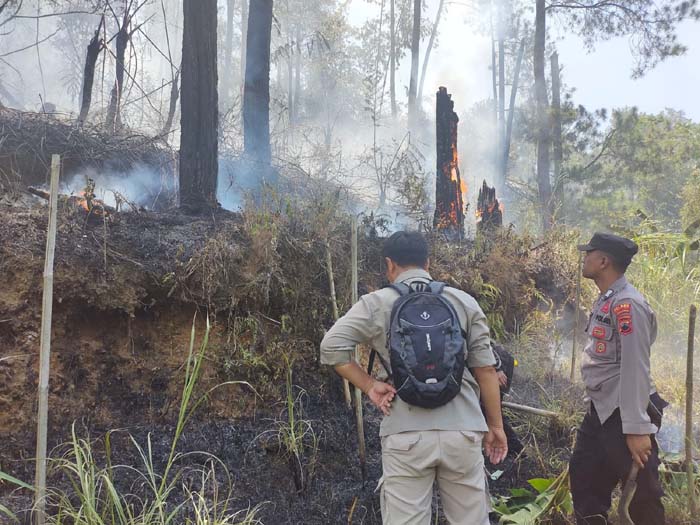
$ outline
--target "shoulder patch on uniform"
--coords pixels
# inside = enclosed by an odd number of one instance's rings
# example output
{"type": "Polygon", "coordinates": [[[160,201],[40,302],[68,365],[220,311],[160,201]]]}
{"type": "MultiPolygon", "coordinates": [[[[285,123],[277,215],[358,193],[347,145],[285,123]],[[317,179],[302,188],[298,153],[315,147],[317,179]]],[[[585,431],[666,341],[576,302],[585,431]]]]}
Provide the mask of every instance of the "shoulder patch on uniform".
{"type": "Polygon", "coordinates": [[[629,303],[620,303],[613,308],[613,312],[618,316],[625,313],[630,313],[631,311],[631,304],[629,303]]]}
{"type": "Polygon", "coordinates": [[[630,335],[633,331],[632,316],[628,313],[624,313],[618,316],[618,330],[621,335],[630,335]]]}

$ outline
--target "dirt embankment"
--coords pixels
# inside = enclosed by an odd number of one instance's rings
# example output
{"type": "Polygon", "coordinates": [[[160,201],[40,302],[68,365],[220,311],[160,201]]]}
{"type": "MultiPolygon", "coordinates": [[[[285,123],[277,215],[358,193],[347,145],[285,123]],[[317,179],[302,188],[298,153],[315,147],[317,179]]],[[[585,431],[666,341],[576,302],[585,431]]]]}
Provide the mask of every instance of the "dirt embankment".
{"type": "MultiPolygon", "coordinates": [[[[114,428],[127,429],[142,446],[152,432],[156,465],[165,461],[179,404],[193,318],[197,315],[197,332],[202,335],[207,314],[213,325],[199,393],[227,381],[248,381],[255,390],[242,385],[229,385],[215,390],[186,430],[181,442],[182,451],[208,451],[220,457],[233,476],[236,501],[240,508],[265,502],[261,515],[265,523],[331,523],[346,521],[354,502],[355,519],[378,524],[379,514],[374,488],[381,472],[377,431],[379,415],[365,404],[368,445],[367,482],[363,483],[356,455],[357,446],[352,416],[345,410],[336,376],[317,366],[317,346],[332,317],[324,249],[331,248],[340,312],[350,307],[349,228],[348,222],[313,204],[303,209],[269,210],[264,206],[241,215],[221,211],[206,217],[148,213],[119,213],[107,220],[89,218],[66,201],[60,206],[56,255],[50,397],[50,447],[66,441],[74,421],[81,435],[97,437],[114,428]],[[314,476],[311,485],[299,494],[289,462],[259,437],[270,433],[280,419],[285,397],[286,356],[292,362],[295,392],[305,391],[302,408],[318,439],[318,450],[306,458],[305,469],[314,476]]],[[[0,207],[0,377],[0,468],[23,479],[32,479],[35,423],[42,283],[47,215],[44,206],[36,202],[32,208],[0,207]]],[[[566,290],[566,273],[529,248],[528,241],[507,234],[485,252],[475,253],[474,246],[455,246],[434,242],[433,276],[469,291],[481,302],[494,325],[505,331],[520,323],[538,303],[534,276],[545,270],[555,274],[566,290]]],[[[363,293],[380,287],[381,253],[376,227],[363,223],[360,241],[360,286],[363,293]]],[[[140,461],[124,432],[114,434],[115,461],[135,465],[140,461]]]]}

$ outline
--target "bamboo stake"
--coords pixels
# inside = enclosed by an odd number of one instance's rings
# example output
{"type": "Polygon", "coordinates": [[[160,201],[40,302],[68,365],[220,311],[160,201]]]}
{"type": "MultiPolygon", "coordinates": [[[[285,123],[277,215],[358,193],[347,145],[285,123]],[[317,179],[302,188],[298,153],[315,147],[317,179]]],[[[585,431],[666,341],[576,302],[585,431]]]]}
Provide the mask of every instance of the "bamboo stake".
{"type": "Polygon", "coordinates": [[[47,436],[48,402],[50,367],[50,356],[53,286],[53,276],[57,213],[57,197],[60,167],[60,155],[52,155],[51,178],[47,238],[43,286],[42,319],[40,346],[40,363],[38,397],[36,464],[36,475],[35,482],[36,488],[35,505],[36,525],[44,525],[46,520],[45,500],[46,494],[47,436]]]}
{"type": "Polygon", "coordinates": [[[570,371],[570,381],[574,383],[575,376],[577,344],[577,339],[579,331],[579,314],[581,290],[582,256],[582,252],[579,251],[577,270],[577,285],[576,290],[575,313],[575,321],[572,345],[571,370],[570,371]]]}
{"type": "MultiPolygon", "coordinates": [[[[362,399],[362,391],[358,388],[354,388],[355,400],[355,408],[358,438],[358,443],[359,457],[363,481],[366,479],[366,451],[364,429],[362,399]]],[[[357,218],[353,215],[351,226],[351,266],[352,270],[351,275],[351,291],[353,306],[358,300],[358,246],[357,223],[357,218]]],[[[359,365],[360,357],[359,346],[355,346],[355,360],[359,365]]]]}
{"type": "MultiPolygon", "coordinates": [[[[330,247],[328,240],[325,241],[326,263],[329,283],[334,321],[339,320],[339,313],[334,282],[332,259],[330,247]]],[[[347,407],[350,408],[352,404],[348,379],[343,379],[343,391],[347,407]]]]}
{"type": "Polygon", "coordinates": [[[525,405],[518,404],[511,402],[503,401],[502,406],[510,409],[541,416],[555,418],[559,417],[558,413],[525,405]]]}
{"type": "Polygon", "coordinates": [[[693,362],[695,329],[697,310],[696,305],[691,305],[689,315],[688,343],[686,373],[686,387],[685,448],[688,496],[690,512],[690,516],[697,516],[694,479],[693,448],[693,438],[692,434],[693,426],[693,362]]]}

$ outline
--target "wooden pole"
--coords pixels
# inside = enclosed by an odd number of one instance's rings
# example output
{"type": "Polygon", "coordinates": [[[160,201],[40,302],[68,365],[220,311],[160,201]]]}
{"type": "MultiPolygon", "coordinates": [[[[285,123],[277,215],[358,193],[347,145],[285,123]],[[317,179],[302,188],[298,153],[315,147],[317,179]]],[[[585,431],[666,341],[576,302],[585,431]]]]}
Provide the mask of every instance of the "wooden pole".
{"type": "Polygon", "coordinates": [[[580,298],[581,292],[582,254],[583,252],[579,251],[577,269],[577,280],[576,291],[574,330],[572,341],[572,353],[571,360],[570,381],[574,383],[575,377],[577,344],[577,339],[579,331],[579,320],[580,298]]]}
{"type": "MultiPolygon", "coordinates": [[[[358,443],[359,457],[363,481],[366,479],[366,451],[364,429],[362,399],[362,391],[358,388],[354,388],[355,400],[355,408],[358,438],[358,443]]],[[[351,266],[352,270],[351,275],[351,283],[352,304],[354,305],[358,300],[358,236],[357,217],[353,215],[351,226],[351,266]]],[[[359,346],[355,347],[355,360],[359,365],[360,357],[359,346]]]]}
{"type": "Polygon", "coordinates": [[[554,418],[558,418],[559,414],[555,412],[550,411],[528,406],[505,401],[501,402],[503,407],[518,411],[541,416],[554,418]]]}
{"type": "Polygon", "coordinates": [[[688,495],[690,514],[692,516],[697,516],[697,511],[695,494],[694,475],[693,452],[693,438],[692,434],[693,426],[693,363],[695,328],[697,312],[696,305],[691,305],[689,316],[688,345],[686,371],[686,388],[685,449],[688,495]]]}
{"type": "Polygon", "coordinates": [[[47,434],[48,402],[50,367],[50,355],[53,290],[53,276],[57,213],[57,203],[60,166],[60,156],[54,154],[52,158],[49,209],[45,263],[43,278],[43,293],[41,335],[40,342],[40,362],[38,396],[37,436],[36,457],[36,474],[35,483],[36,487],[35,506],[36,525],[44,525],[46,521],[46,500],[47,434]]]}
{"type": "MultiPolygon", "coordinates": [[[[337,303],[336,292],[334,282],[334,277],[331,252],[328,240],[325,241],[326,262],[332,306],[334,321],[339,320],[339,311],[337,303]]],[[[350,408],[352,404],[348,379],[343,379],[343,389],[346,405],[350,408]]]]}

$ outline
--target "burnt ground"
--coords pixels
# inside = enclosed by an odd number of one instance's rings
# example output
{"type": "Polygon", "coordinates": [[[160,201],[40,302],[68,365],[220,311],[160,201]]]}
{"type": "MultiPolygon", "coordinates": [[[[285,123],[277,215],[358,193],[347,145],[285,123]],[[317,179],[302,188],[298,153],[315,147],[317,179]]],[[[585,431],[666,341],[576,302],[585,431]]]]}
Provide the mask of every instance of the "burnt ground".
{"type": "MultiPolygon", "coordinates": [[[[332,372],[317,367],[317,345],[331,317],[327,279],[317,231],[307,226],[309,217],[292,216],[282,221],[279,214],[239,215],[221,211],[205,218],[177,214],[123,213],[107,221],[86,219],[84,213],[65,204],[60,207],[56,254],[50,397],[49,445],[60,458],[74,421],[79,437],[92,438],[97,459],[104,457],[104,434],[112,429],[112,463],[141,467],[142,462],[129,436],[144,447],[150,434],[155,466],[163,465],[169,452],[181,391],[193,317],[197,314],[197,334],[201,337],[207,313],[213,324],[198,392],[205,392],[224,381],[249,381],[259,395],[242,386],[226,386],[215,391],[188,424],[177,450],[199,452],[185,457],[193,484],[199,475],[195,470],[206,462],[203,452],[218,456],[233,479],[231,491],[235,509],[262,504],[259,516],[263,523],[348,523],[379,523],[378,495],[373,493],[381,473],[378,412],[366,404],[367,478],[363,484],[358,458],[354,420],[343,404],[339,382],[332,372]],[[294,385],[305,390],[303,413],[319,438],[318,453],[305,452],[304,464],[313,474],[307,487],[299,492],[289,461],[269,437],[282,414],[285,394],[285,356],[294,362],[294,385]]],[[[45,208],[35,203],[31,206],[0,206],[0,380],[0,469],[24,480],[32,481],[42,284],[46,221],[45,208]]],[[[516,464],[506,463],[503,476],[491,486],[496,493],[525,484],[527,479],[557,472],[561,464],[543,465],[542,421],[515,418],[515,425],[531,446],[516,464]],[[528,436],[540,432],[535,446],[528,436]]],[[[348,225],[342,224],[331,243],[337,265],[334,272],[342,311],[349,301],[349,267],[345,263],[348,225]]],[[[360,252],[366,254],[359,271],[362,289],[376,288],[377,242],[370,237],[361,239],[360,252]]],[[[0,486],[0,501],[16,510],[28,507],[29,496],[0,486]]],[[[549,440],[563,459],[570,441],[567,432],[554,429],[549,440]]],[[[540,403],[536,385],[517,387],[525,402],[540,403]]],[[[119,481],[122,492],[139,492],[139,483],[125,473],[119,481]]],[[[50,484],[67,488],[68,480],[53,472],[50,484]]],[[[447,272],[447,254],[439,262],[447,272]]],[[[221,490],[229,488],[220,474],[221,490]]]]}
{"type": "MultiPolygon", "coordinates": [[[[257,411],[254,416],[229,420],[192,420],[180,440],[178,450],[183,453],[193,453],[177,463],[176,470],[190,471],[191,480],[195,486],[206,463],[205,453],[214,455],[225,465],[232,483],[227,482],[222,467],[218,467],[220,491],[231,489],[231,508],[242,509],[262,504],[258,516],[263,523],[298,524],[322,524],[346,522],[356,497],[353,523],[380,523],[378,501],[374,489],[381,474],[380,445],[378,436],[379,416],[372,407],[366,406],[367,480],[364,484],[357,454],[357,442],[353,416],[345,407],[340,395],[328,395],[329,389],[341,393],[340,386],[333,378],[324,375],[323,382],[308,390],[304,417],[310,421],[320,440],[312,479],[302,492],[297,489],[290,463],[265,438],[264,433],[274,428],[273,420],[281,417],[279,412],[257,411]]],[[[162,472],[169,453],[174,426],[167,424],[127,427],[111,435],[112,463],[144,467],[130,436],[145,447],[150,434],[156,470],[162,472]]],[[[33,463],[27,459],[3,462],[3,467],[23,479],[33,479],[33,463]]],[[[100,437],[110,428],[91,427],[88,434],[95,439],[94,452],[104,458],[104,442],[100,437]]],[[[18,493],[5,495],[1,499],[17,509],[32,502],[25,495],[18,493]]],[[[133,492],[135,477],[124,472],[117,485],[125,493],[133,492]]],[[[51,445],[57,445],[68,436],[69,429],[54,429],[51,445]]],[[[50,480],[55,485],[66,486],[66,480],[54,475],[50,480]]],[[[307,452],[303,460],[307,469],[314,458],[307,452]]],[[[78,431],[87,436],[88,430],[78,423],[78,431]]],[[[58,447],[55,452],[58,456],[65,447],[58,447]]]]}
{"type": "MultiPolygon", "coordinates": [[[[231,490],[231,508],[240,509],[262,505],[257,515],[264,524],[315,524],[348,523],[352,513],[352,523],[379,524],[381,520],[378,495],[375,491],[381,472],[380,443],[378,433],[381,416],[372,406],[364,403],[367,455],[366,482],[363,481],[357,453],[357,437],[353,414],[344,407],[339,380],[327,374],[307,371],[305,377],[300,373],[295,382],[306,386],[308,395],[304,404],[304,418],[310,421],[320,440],[317,455],[307,454],[303,457],[306,468],[313,462],[315,466],[311,481],[303,491],[297,490],[292,469],[287,460],[263,435],[275,427],[273,420],[280,419],[280,411],[256,410],[254,416],[227,420],[197,419],[190,422],[179,443],[178,451],[190,455],[175,464],[195,486],[206,464],[205,453],[214,455],[222,462],[231,478],[231,485],[226,481],[223,468],[218,467],[220,491],[231,490]]],[[[169,454],[174,425],[162,424],[124,427],[111,435],[112,463],[134,466],[143,470],[143,464],[130,438],[132,437],[144,448],[150,436],[156,470],[161,472],[169,454]]],[[[491,483],[492,493],[506,493],[509,488],[526,485],[527,479],[542,476],[541,458],[534,452],[531,436],[524,433],[520,435],[528,446],[516,463],[511,455],[499,468],[505,472],[499,480],[491,483]]],[[[105,466],[103,436],[110,428],[95,426],[88,427],[79,420],[76,424],[78,434],[94,438],[94,450],[100,465],[105,466]]],[[[23,479],[33,479],[33,463],[26,457],[3,462],[3,468],[23,479]]],[[[69,428],[54,425],[50,445],[55,446],[54,457],[58,457],[67,450],[66,445],[60,446],[69,436],[69,428]]],[[[18,510],[31,504],[31,499],[21,492],[4,494],[2,502],[18,510]]],[[[124,477],[118,477],[118,488],[125,493],[138,493],[136,477],[123,471],[124,477]]],[[[67,479],[54,473],[50,478],[50,485],[67,487],[67,479]]],[[[515,417],[511,420],[521,433],[531,423],[515,417]]],[[[559,444],[564,447],[567,439],[562,436],[559,444]]],[[[122,401],[129,402],[128,395],[122,401]]]]}

